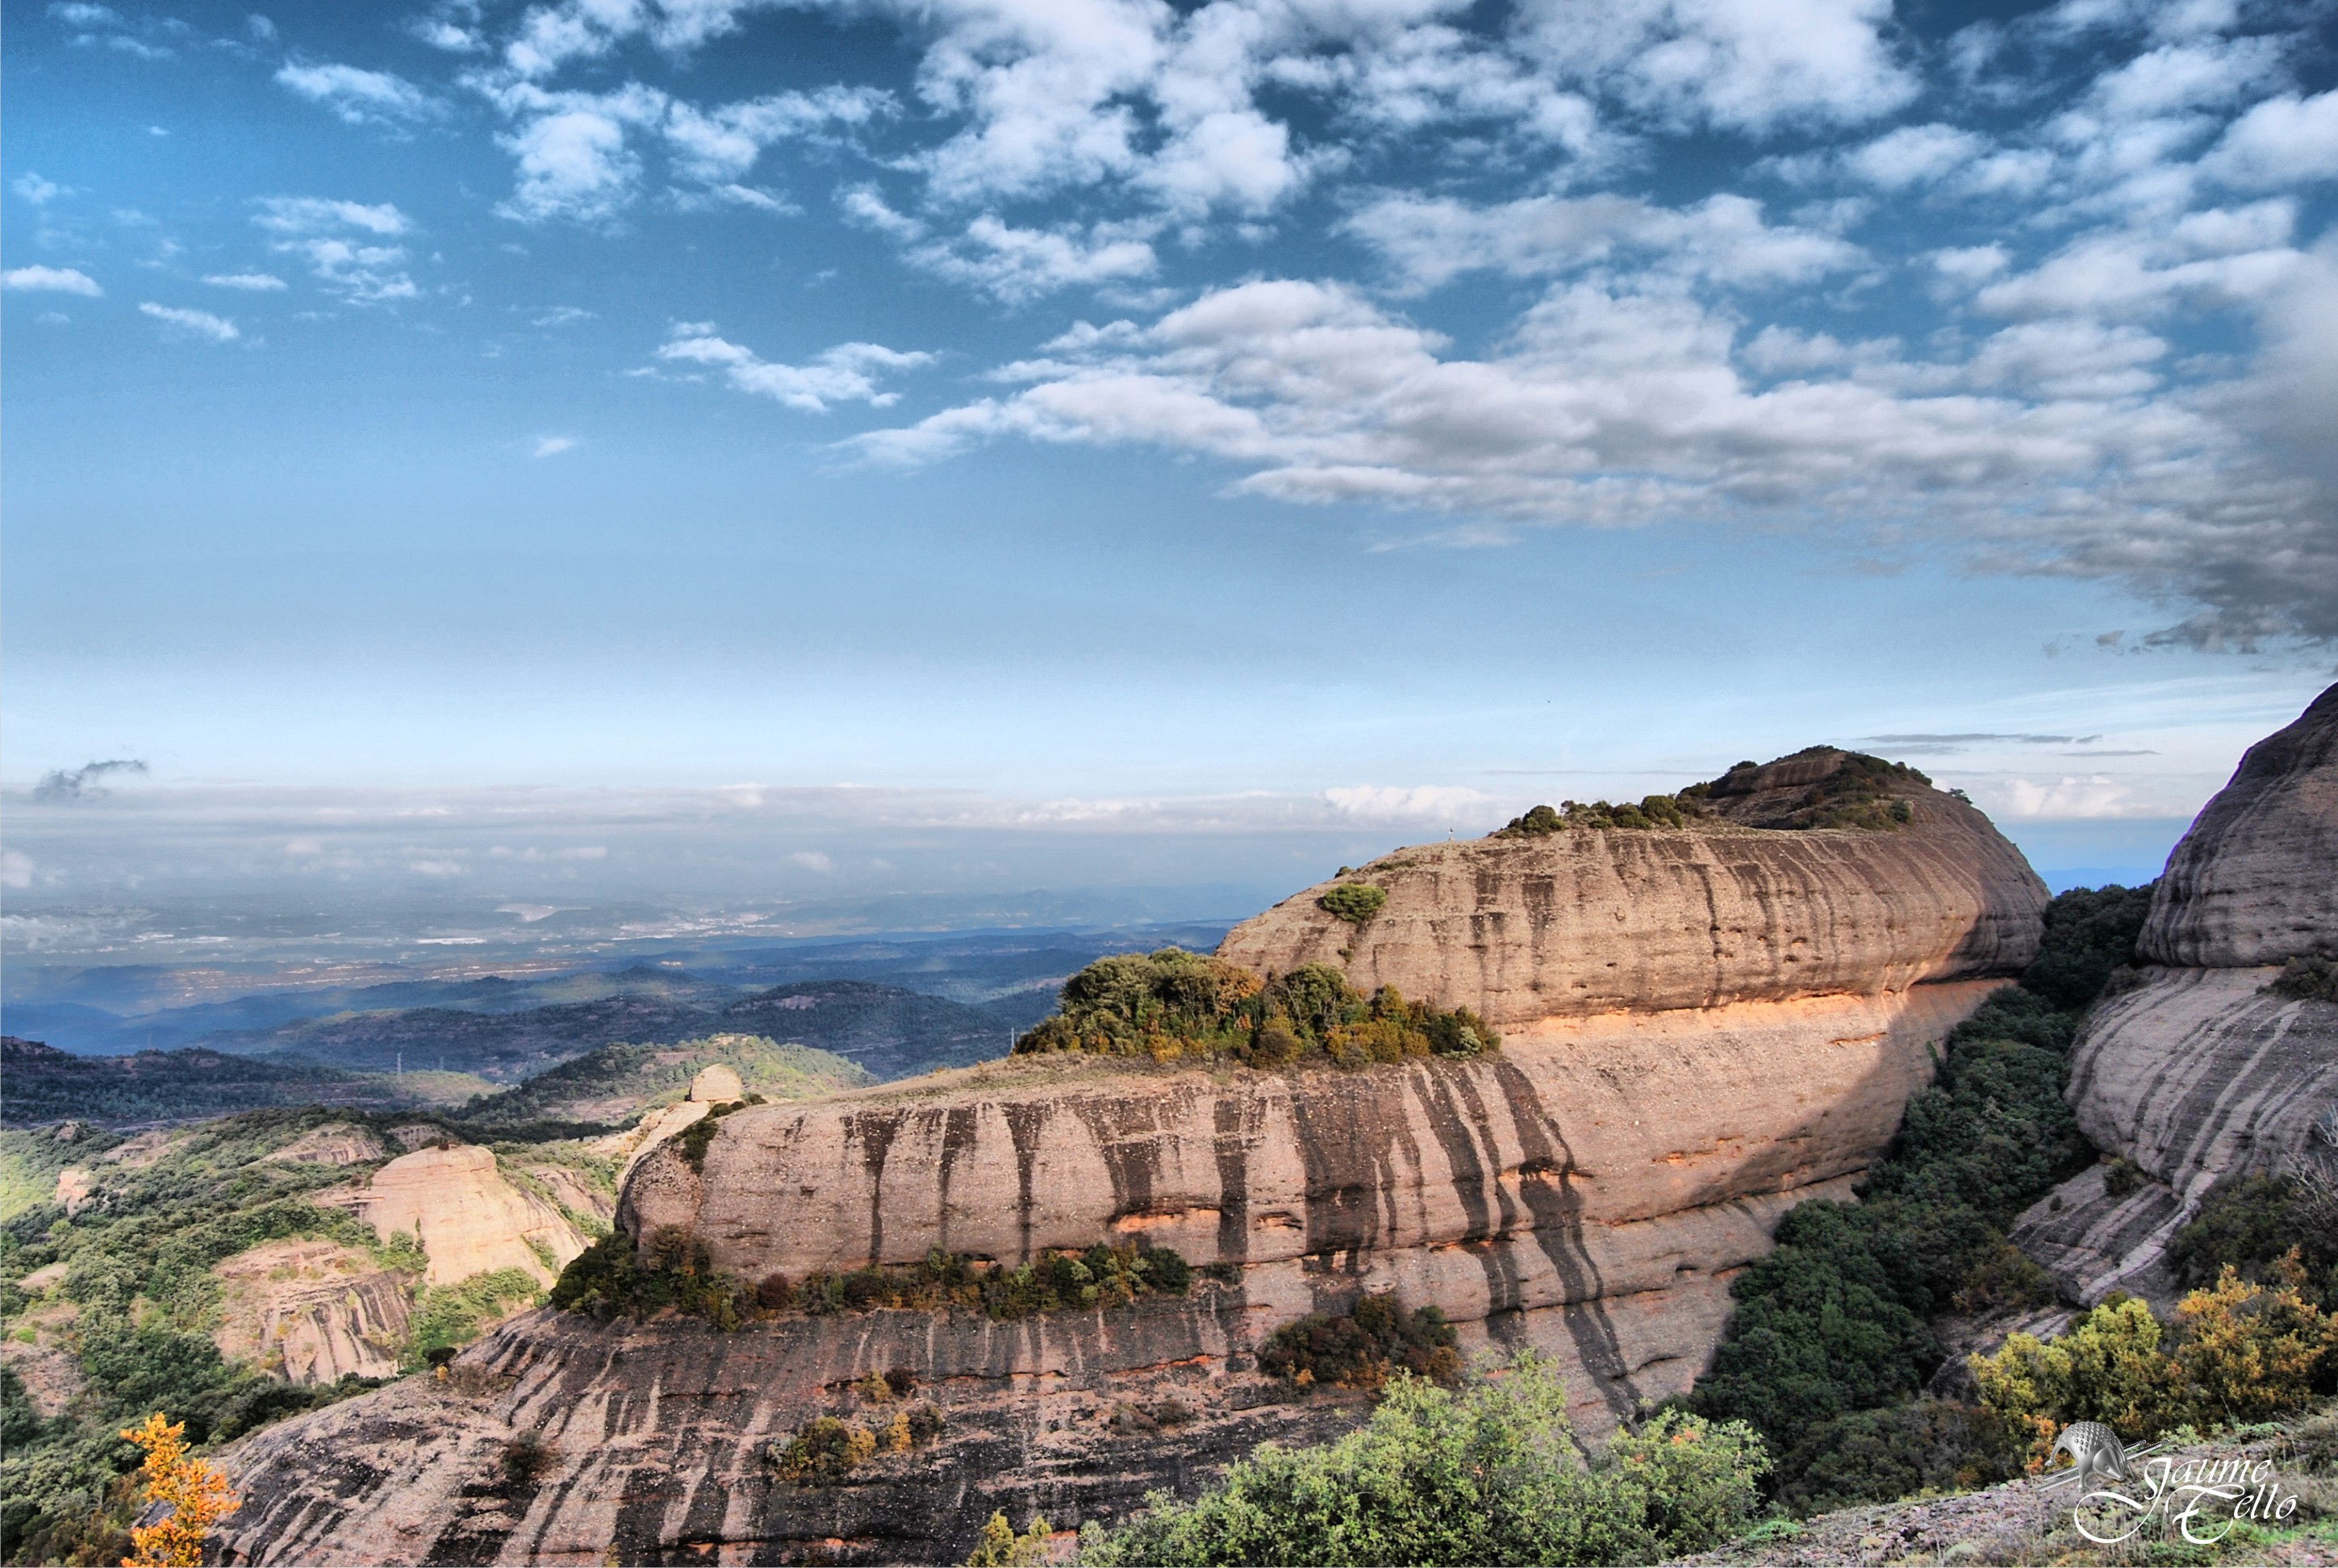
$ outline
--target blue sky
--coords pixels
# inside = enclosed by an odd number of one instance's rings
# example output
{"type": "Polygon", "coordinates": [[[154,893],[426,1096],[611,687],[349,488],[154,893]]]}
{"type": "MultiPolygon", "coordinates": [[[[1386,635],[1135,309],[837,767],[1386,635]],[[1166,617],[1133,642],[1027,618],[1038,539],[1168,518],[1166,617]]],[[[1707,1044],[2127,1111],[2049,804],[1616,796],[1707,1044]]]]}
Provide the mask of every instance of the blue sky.
{"type": "MultiPolygon", "coordinates": [[[[775,812],[840,786],[889,832],[938,830],[922,791],[958,791],[988,831],[1074,822],[1207,837],[1240,863],[1239,828],[1380,837],[1484,828],[1535,798],[1638,792],[1824,739],[1908,755],[2072,865],[2146,863],[2261,736],[2326,683],[2338,620],[2338,99],[2332,5],[2070,0],[2039,8],[1825,0],[1449,4],[1435,0],[891,0],[236,7],[70,3],[5,9],[6,775],[14,786],[105,757],[151,764],[116,785],[208,820],[221,792],[249,791],[252,842],[307,843],[325,790],[404,790],[480,810],[481,789],[768,791],[775,812]]],[[[11,850],[10,887],[69,898],[138,874],[63,839],[11,850]]],[[[850,835],[793,850],[776,827],[772,862],[849,878],[850,835]]],[[[455,848],[385,848],[366,874],[449,878],[455,848]]]]}

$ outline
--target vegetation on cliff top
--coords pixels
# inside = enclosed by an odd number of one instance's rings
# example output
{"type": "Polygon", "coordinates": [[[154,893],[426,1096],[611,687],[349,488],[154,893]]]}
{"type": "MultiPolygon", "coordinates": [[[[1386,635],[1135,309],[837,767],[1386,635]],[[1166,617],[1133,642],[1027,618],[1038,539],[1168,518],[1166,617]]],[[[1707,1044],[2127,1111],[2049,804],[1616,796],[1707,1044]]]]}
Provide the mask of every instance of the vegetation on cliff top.
{"type": "Polygon", "coordinates": [[[1744,760],[1718,778],[1691,785],[1671,795],[1652,794],[1635,803],[1564,801],[1557,807],[1538,805],[1495,832],[1493,838],[1537,838],[1564,831],[1744,827],[1786,830],[1840,828],[1888,831],[1911,823],[1915,813],[1905,789],[1930,785],[1930,778],[1906,764],[1820,745],[1763,765],[1744,760]],[[1759,810],[1729,808],[1727,801],[1763,797],[1759,810]],[[1811,769],[1831,762],[1813,779],[1811,769]]]}
{"type": "Polygon", "coordinates": [[[1655,1562],[1703,1550],[1740,1534],[1759,1504],[1758,1480],[1766,1465],[1760,1441],[1748,1428],[1668,1410],[1584,1458],[1574,1441],[1563,1384],[1532,1352],[1455,1390],[1400,1374],[1364,1427],[1328,1446],[1292,1449],[1263,1444],[1191,1504],[1155,1492],[1148,1512],[1109,1534],[1093,1524],[1081,1533],[1077,1561],[1090,1566],[1278,1563],[1596,1564],[1655,1562]]]}
{"type": "Polygon", "coordinates": [[[1147,955],[1118,955],[1097,960],[1071,977],[1062,988],[1060,1010],[1016,1040],[1017,1054],[1067,1052],[1147,1058],[1164,1063],[1184,1060],[1232,1061],[1263,1070],[1324,1063],[1351,1068],[1432,1056],[1471,1057],[1498,1046],[1498,1038],[1473,1012],[1410,1002],[1391,986],[1365,998],[1336,967],[1313,964],[1269,979],[1223,960],[1171,947],[1147,955]]]}

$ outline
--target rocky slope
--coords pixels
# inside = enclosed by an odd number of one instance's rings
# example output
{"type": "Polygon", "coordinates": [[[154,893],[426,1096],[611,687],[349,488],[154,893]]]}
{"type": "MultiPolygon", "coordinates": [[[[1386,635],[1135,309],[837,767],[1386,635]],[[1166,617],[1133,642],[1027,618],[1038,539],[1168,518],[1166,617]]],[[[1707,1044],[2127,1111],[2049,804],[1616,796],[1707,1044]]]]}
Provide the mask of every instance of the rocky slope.
{"type": "Polygon", "coordinates": [[[2083,1128],[2098,1147],[2130,1160],[2150,1179],[2126,1191],[2108,1191],[2100,1167],[2078,1178],[2022,1217],[2014,1239],[2079,1298],[2091,1301],[2117,1288],[2162,1300],[2176,1293],[2164,1268],[2164,1248],[2217,1181],[2234,1172],[2278,1170],[2305,1146],[2315,1123],[2338,1110],[2338,1004],[2288,996],[2268,988],[2288,958],[2338,954],[2338,687],[2332,687],[2294,723],[2250,750],[2228,786],[2206,806],[2172,854],[2137,951],[2149,964],[2138,986],[2099,1005],[2075,1049],[2069,1096],[2083,1128]]]}
{"type": "Polygon", "coordinates": [[[1232,933],[1221,955],[1263,968],[1342,962],[1355,981],[1481,1012],[1505,1031],[1498,1054],[1345,1072],[1154,1071],[1089,1059],[1017,1059],[812,1102],[732,1111],[696,1150],[669,1140],[643,1154],[627,1182],[619,1223],[640,1238],[682,1227],[743,1279],[919,1259],[933,1247],[1007,1260],[1122,1237],[1173,1247],[1219,1276],[1184,1298],[1012,1322],[899,1311],[768,1321],[724,1337],[693,1323],[602,1328],[547,1312],[513,1322],[466,1359],[476,1397],[408,1384],[288,1425],[232,1451],[250,1501],[225,1537],[241,1560],[300,1561],[329,1546],[383,1562],[657,1560],[703,1546],[761,1560],[955,1558],[993,1506],[1065,1522],[1125,1508],[1149,1485],[1183,1485],[1261,1436],[1331,1430],[1353,1416],[1338,1398],[1283,1404],[1252,1367],[1261,1338],[1304,1311],[1344,1309],[1367,1289],[1444,1308],[1471,1348],[1534,1344],[1563,1360],[1587,1431],[1689,1385],[1725,1319],[1732,1274],[1765,1250],[1777,1214],[1810,1195],[1841,1196],[1890,1136],[1944,1032],[2035,952],[2045,889],[1977,811],[1911,780],[1891,786],[1910,808],[1896,830],[1764,831],[1734,820],[1785,808],[1831,776],[1830,753],[1734,774],[1729,810],[1685,830],[1576,831],[1398,852],[1364,871],[1387,901],[1360,929],[1332,918],[1311,889],[1232,933]],[[782,1485],[760,1455],[810,1416],[848,1408],[851,1380],[898,1365],[922,1378],[949,1419],[944,1438],[835,1489],[782,1485]],[[564,1457],[540,1485],[499,1493],[487,1474],[503,1442],[539,1427],[564,1457]],[[1175,1405],[1174,1436],[1142,1431],[1175,1405]]]}

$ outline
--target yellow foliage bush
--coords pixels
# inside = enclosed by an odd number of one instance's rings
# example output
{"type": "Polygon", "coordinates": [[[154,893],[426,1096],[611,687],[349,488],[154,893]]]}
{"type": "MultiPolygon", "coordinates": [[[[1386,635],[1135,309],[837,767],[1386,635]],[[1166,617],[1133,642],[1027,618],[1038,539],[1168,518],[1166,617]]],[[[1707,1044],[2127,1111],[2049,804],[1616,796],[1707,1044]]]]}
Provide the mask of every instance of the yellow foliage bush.
{"type": "Polygon", "coordinates": [[[237,1510],[241,1503],[220,1471],[206,1461],[190,1456],[184,1438],[184,1423],[168,1424],[162,1413],[155,1412],[139,1427],[123,1429],[119,1436],[141,1447],[146,1455],[141,1471],[148,1503],[168,1504],[172,1511],[155,1524],[131,1530],[134,1555],[123,1559],[123,1568],[195,1568],[201,1563],[204,1544],[218,1522],[237,1510]]]}

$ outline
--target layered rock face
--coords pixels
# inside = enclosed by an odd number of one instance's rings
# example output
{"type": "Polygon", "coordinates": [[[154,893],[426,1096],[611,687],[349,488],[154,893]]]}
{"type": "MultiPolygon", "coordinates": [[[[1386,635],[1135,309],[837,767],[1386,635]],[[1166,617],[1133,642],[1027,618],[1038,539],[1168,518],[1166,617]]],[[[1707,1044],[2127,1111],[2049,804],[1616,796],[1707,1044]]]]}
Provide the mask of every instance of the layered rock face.
{"type": "MultiPolygon", "coordinates": [[[[556,1204],[506,1181],[490,1149],[476,1146],[423,1148],[391,1161],[377,1171],[365,1187],[347,1191],[339,1198],[385,1239],[401,1231],[418,1240],[428,1257],[427,1285],[454,1284],[480,1273],[516,1269],[549,1286],[556,1273],[537,1253],[540,1246],[561,1266],[584,1250],[586,1240],[556,1204]]],[[[333,1200],[334,1194],[319,1194],[319,1201],[333,1200]]]]}
{"type": "Polygon", "coordinates": [[[2118,1289],[2164,1301],[2176,1292],[2163,1263],[2166,1246],[2218,1181],[2235,1172],[2278,1170],[2306,1145],[2314,1123],[2338,1108],[2338,1004],[2292,999],[2267,988],[2289,958],[2338,953],[2338,686],[2318,698],[2296,722],[2250,750],[2228,787],[2208,804],[2172,854],[2137,949],[2152,965],[2141,987],[2098,1004],[2075,1050],[2069,1096],[2082,1127],[2098,1147],[2133,1161],[2151,1180],[2123,1194],[2107,1191],[2101,1169],[2084,1173],[2022,1217],[2014,1239],[2085,1301],[2118,1289]]]}
{"type": "Polygon", "coordinates": [[[380,1269],[366,1254],[329,1241],[294,1240],[266,1243],[224,1260],[212,1269],[222,1284],[222,1314],[212,1338],[224,1357],[254,1364],[298,1384],[329,1384],[348,1374],[378,1379],[395,1376],[411,1318],[410,1276],[380,1269]]]}
{"type": "MultiPolygon", "coordinates": [[[[729,1110],[702,1145],[664,1138],[639,1152],[618,1216],[637,1239],[681,1227],[744,1279],[918,1261],[934,1248],[1011,1262],[1103,1240],[1140,1239],[1218,1269],[1186,1298],[1010,1322],[895,1311],[777,1320],[722,1336],[693,1323],[600,1327],[545,1312],[512,1322],[464,1362],[513,1382],[470,1397],[411,1382],[260,1434],[232,1452],[248,1503],[223,1536],[239,1561],[294,1561],[352,1550],[374,1562],[669,1560],[697,1547],[749,1561],[956,1559],[994,1506],[1065,1524],[1125,1510],[1151,1485],[1186,1488],[1264,1436],[1319,1436],[1355,1420],[1359,1406],[1335,1395],[1293,1404],[1253,1367],[1261,1339],[1305,1311],[1346,1309],[1366,1290],[1444,1308],[1471,1350],[1534,1345],[1561,1361],[1586,1435],[1692,1384],[1727,1318],[1732,1275],[1767,1250],[1777,1216],[1809,1196],[1842,1196],[1891,1134],[1943,1034],[2035,954],[2045,891],[2011,848],[1961,801],[1909,784],[1910,824],[1895,831],[1763,832],[1725,820],[1683,831],[1586,831],[1400,851],[1364,870],[1387,901],[1361,928],[1332,919],[1310,890],[1231,934],[1221,956],[1265,969],[1341,963],[1355,983],[1478,1010],[1505,1034],[1498,1054],[1340,1072],[1164,1071],[1098,1058],[1020,1058],[830,1098],[729,1110]],[[813,1415],[852,1413],[850,1383],[890,1366],[913,1370],[949,1422],[938,1446],[879,1461],[840,1488],[781,1485],[761,1456],[813,1415]],[[501,1442],[538,1427],[565,1457],[540,1488],[512,1496],[485,1480],[501,1442]]],[[[1753,779],[1731,803],[1751,811],[1810,782],[1753,779]]]]}
{"type": "MultiPolygon", "coordinates": [[[[1321,908],[1322,886],[1306,890],[1234,929],[1219,956],[1267,974],[1317,962],[1343,967],[1360,990],[1392,984],[1410,997],[1471,1007],[1502,1030],[1547,1018],[1719,1006],[1833,993],[1874,995],[1952,976],[2017,973],[2035,956],[2047,891],[2017,850],[1971,806],[1939,791],[1907,786],[1913,822],[1898,831],[1823,830],[1563,831],[1537,838],[1498,838],[1405,848],[1369,865],[1354,879],[1382,889],[1387,902],[1361,929],[1321,908]]],[[[1816,763],[1793,759],[1760,770],[1762,784],[1716,804],[1726,818],[1759,818],[1783,797],[1794,799],[1816,763]]]]}

